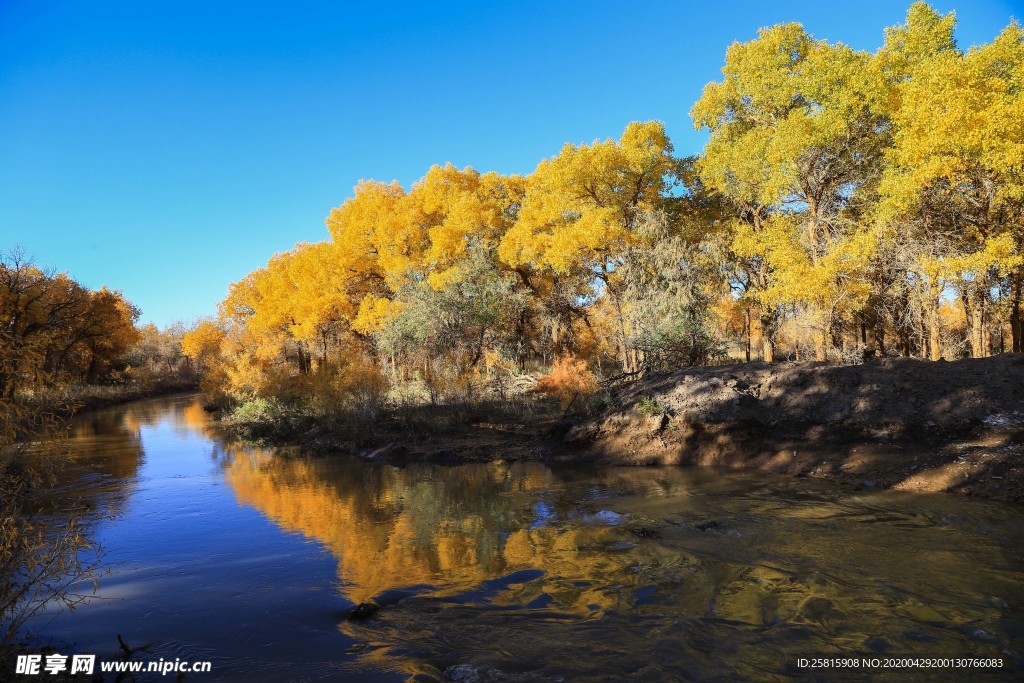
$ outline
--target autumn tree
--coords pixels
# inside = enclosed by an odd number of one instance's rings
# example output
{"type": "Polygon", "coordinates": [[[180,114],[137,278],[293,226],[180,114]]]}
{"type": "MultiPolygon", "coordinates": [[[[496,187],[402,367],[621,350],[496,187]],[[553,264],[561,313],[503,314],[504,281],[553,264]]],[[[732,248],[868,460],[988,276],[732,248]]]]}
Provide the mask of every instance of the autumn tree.
{"type": "Polygon", "coordinates": [[[897,352],[939,358],[969,347],[974,355],[989,353],[989,333],[1010,330],[1012,349],[1021,348],[1021,299],[1024,294],[1022,32],[1014,23],[989,44],[961,52],[953,39],[955,21],[920,2],[911,5],[905,24],[885,30],[885,44],[873,54],[812,37],[798,23],[773,26],[727,48],[721,80],[708,84],[691,111],[696,127],[711,133],[701,156],[678,160],[661,122],[630,123],[618,139],[566,145],[525,177],[435,165],[412,186],[365,180],[327,218],[328,240],[297,245],[231,286],[214,328],[192,331],[190,358],[215,358],[225,387],[236,395],[308,396],[350,374],[371,377],[387,368],[392,380],[473,377],[498,365],[537,370],[566,357],[600,374],[643,371],[711,361],[721,355],[723,335],[739,343],[749,360],[755,333],[769,362],[779,355],[850,361],[897,352]],[[949,311],[953,299],[963,306],[963,322],[949,311]],[[217,351],[202,352],[204,333],[217,351]]]}
{"type": "Polygon", "coordinates": [[[121,293],[104,288],[96,291],[88,290],[65,274],[48,273],[39,268],[19,250],[8,254],[0,264],[0,392],[10,398],[22,387],[50,383],[61,379],[94,382],[111,370],[116,360],[132,348],[139,338],[135,323],[140,313],[121,293]]]}
{"type": "Polygon", "coordinates": [[[644,370],[664,370],[708,363],[724,354],[713,320],[715,302],[728,293],[728,274],[721,259],[720,247],[724,231],[731,217],[730,208],[720,195],[707,189],[696,174],[694,158],[679,160],[674,173],[677,185],[672,195],[664,198],[661,209],[646,212],[636,225],[636,242],[626,252],[616,274],[622,284],[622,309],[635,367],[644,370]]]}
{"type": "Polygon", "coordinates": [[[635,365],[622,306],[623,284],[615,274],[629,248],[638,242],[637,228],[646,213],[659,209],[673,181],[676,164],[671,143],[661,122],[634,123],[628,125],[620,139],[599,141],[589,145],[567,144],[556,157],[541,162],[527,181],[525,198],[517,220],[501,241],[499,253],[502,260],[514,268],[523,268],[551,281],[550,293],[558,293],[560,281],[568,281],[571,294],[553,334],[572,328],[575,319],[585,319],[586,309],[573,305],[572,299],[582,300],[583,289],[596,282],[601,295],[608,297],[615,311],[617,354],[624,368],[631,370],[635,365]]]}
{"type": "Polygon", "coordinates": [[[374,333],[378,349],[388,356],[428,372],[437,372],[437,362],[449,366],[457,373],[464,373],[480,365],[489,349],[503,357],[515,358],[520,349],[519,322],[529,306],[528,296],[511,273],[499,269],[485,251],[478,251],[474,257],[465,259],[458,273],[444,287],[437,289],[424,283],[409,284],[405,291],[399,292],[402,310],[374,333]]]}
{"type": "Polygon", "coordinates": [[[861,274],[874,249],[875,239],[855,217],[859,189],[874,181],[886,136],[881,120],[871,108],[870,55],[810,37],[799,24],[786,24],[760,30],[757,40],[734,44],[727,50],[723,81],[709,84],[691,112],[696,126],[712,133],[698,168],[704,181],[730,199],[737,208],[732,249],[762,308],[760,325],[765,332],[764,358],[771,360],[781,305],[801,306],[816,331],[818,357],[825,358],[836,324],[864,306],[867,290],[861,274]]]}
{"type": "Polygon", "coordinates": [[[222,353],[226,335],[224,330],[216,321],[205,319],[197,322],[194,327],[183,334],[181,342],[181,352],[203,370],[215,365],[219,360],[222,353]]]}
{"type": "MultiPolygon", "coordinates": [[[[939,357],[939,301],[948,284],[956,288],[966,314],[971,356],[985,356],[991,351],[987,331],[992,293],[1001,278],[1009,278],[1017,292],[1013,315],[1019,320],[1024,212],[1024,45],[1020,26],[1012,22],[993,42],[964,52],[958,49],[953,38],[954,16],[938,14],[924,2],[912,4],[905,25],[889,31],[879,59],[888,78],[885,105],[895,133],[881,187],[880,216],[895,232],[917,243],[910,265],[918,275],[929,333],[931,358],[939,357]]],[[[1020,347],[1018,323],[1015,344],[1020,347]]]]}

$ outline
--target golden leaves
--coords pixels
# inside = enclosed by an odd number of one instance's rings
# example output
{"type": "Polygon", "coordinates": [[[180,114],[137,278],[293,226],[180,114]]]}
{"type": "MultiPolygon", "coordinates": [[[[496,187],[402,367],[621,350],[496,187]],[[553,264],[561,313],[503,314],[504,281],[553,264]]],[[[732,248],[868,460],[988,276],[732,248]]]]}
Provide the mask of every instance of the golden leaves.
{"type": "Polygon", "coordinates": [[[500,258],[511,266],[530,265],[539,268],[548,267],[563,274],[582,269],[596,271],[615,259],[635,238],[635,224],[640,215],[655,208],[663,198],[669,177],[675,167],[671,144],[660,121],[628,124],[619,141],[606,140],[587,145],[566,144],[556,157],[542,161],[527,180],[525,197],[518,219],[501,241],[499,252],[500,258]]]}
{"type": "Polygon", "coordinates": [[[327,219],[329,241],[299,245],[233,285],[221,308],[231,354],[270,373],[292,364],[303,374],[328,363],[328,354],[371,356],[428,368],[431,362],[417,350],[426,337],[473,367],[502,355],[549,359],[566,350],[627,361],[634,314],[622,294],[640,282],[652,293],[677,274],[712,273],[702,286],[713,300],[727,282],[757,307],[763,334],[770,341],[782,316],[813,318],[820,339],[840,321],[884,317],[868,310],[893,291],[922,286],[998,275],[1021,264],[1024,179],[1024,50],[1020,28],[1013,23],[991,43],[964,53],[953,42],[954,17],[915,2],[904,25],[887,29],[884,46],[873,54],[815,38],[794,22],[761,29],[756,39],[729,46],[719,82],[708,84],[691,112],[696,126],[711,132],[701,159],[677,160],[663,123],[631,122],[619,138],[564,146],[525,177],[435,165],[412,186],[365,180],[327,219]],[[661,271],[634,255],[666,247],[674,238],[681,241],[661,271]],[[660,233],[643,229],[653,219],[672,227],[660,233]]]}
{"type": "Polygon", "coordinates": [[[13,397],[22,386],[30,385],[39,386],[66,379],[96,381],[111,371],[116,360],[140,340],[141,334],[134,326],[141,312],[119,292],[102,286],[99,290],[89,290],[65,274],[49,274],[39,269],[16,250],[0,259],[0,394],[13,397]]]}

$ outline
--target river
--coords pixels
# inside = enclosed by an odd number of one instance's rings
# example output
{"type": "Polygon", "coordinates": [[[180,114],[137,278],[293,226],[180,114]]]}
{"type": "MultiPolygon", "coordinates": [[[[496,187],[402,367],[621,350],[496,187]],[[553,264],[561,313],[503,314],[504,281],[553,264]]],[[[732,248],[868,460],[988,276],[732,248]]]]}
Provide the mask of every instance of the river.
{"type": "Polygon", "coordinates": [[[1024,506],[947,496],[852,490],[833,483],[763,474],[677,468],[552,468],[538,463],[394,466],[341,456],[316,458],[235,445],[221,436],[195,396],[150,400],[85,414],[75,421],[71,443],[76,456],[62,483],[61,496],[88,502],[105,569],[95,599],[71,612],[39,618],[30,626],[59,650],[116,658],[120,633],[140,660],[211,660],[212,673],[187,675],[187,681],[420,680],[567,680],[785,680],[806,676],[833,679],[836,673],[799,668],[801,657],[969,657],[1002,659],[1003,668],[984,672],[952,669],[869,670],[877,678],[897,680],[1021,679],[1024,668],[1024,506]],[[350,620],[354,606],[371,601],[382,607],[370,619],[350,620]]]}

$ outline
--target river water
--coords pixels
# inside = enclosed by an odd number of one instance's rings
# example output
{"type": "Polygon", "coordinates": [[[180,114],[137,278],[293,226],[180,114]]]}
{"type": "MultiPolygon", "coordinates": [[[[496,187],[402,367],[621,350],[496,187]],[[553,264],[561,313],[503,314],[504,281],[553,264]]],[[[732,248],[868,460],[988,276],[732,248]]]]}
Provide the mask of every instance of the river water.
{"type": "Polygon", "coordinates": [[[196,397],[171,397],[81,415],[73,429],[74,458],[61,495],[89,503],[108,575],[101,577],[96,599],[70,613],[38,619],[31,627],[60,650],[116,658],[118,633],[137,651],[134,660],[212,660],[212,674],[190,674],[185,680],[303,681],[476,680],[780,680],[872,677],[895,680],[1020,680],[1024,671],[1024,506],[938,496],[856,491],[835,484],[770,475],[676,468],[550,468],[541,464],[413,465],[398,467],[346,457],[315,458],[233,445],[217,432],[196,397]],[[969,657],[1002,659],[999,670],[911,669],[813,672],[799,667],[800,658],[823,657],[969,657]],[[382,607],[367,620],[350,620],[353,607],[369,601],[382,607]]]}

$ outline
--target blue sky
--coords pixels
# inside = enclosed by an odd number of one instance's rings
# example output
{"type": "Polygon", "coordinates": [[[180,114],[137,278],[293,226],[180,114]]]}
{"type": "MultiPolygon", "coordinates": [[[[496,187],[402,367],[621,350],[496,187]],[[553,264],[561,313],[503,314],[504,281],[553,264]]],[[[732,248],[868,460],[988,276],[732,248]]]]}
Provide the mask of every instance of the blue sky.
{"type": "MultiPolygon", "coordinates": [[[[435,162],[525,174],[564,144],[618,136],[629,120],[664,120],[680,154],[696,153],[704,143],[687,114],[705,83],[718,78],[728,44],[754,38],[758,27],[799,20],[814,36],[873,50],[881,44],[883,27],[902,22],[908,3],[878,0],[853,3],[794,2],[579,2],[279,3],[203,1],[63,2],[0,0],[0,250],[21,244],[42,264],[67,271],[86,286],[120,288],[157,325],[214,312],[228,285],[297,242],[325,239],[324,218],[363,177],[412,183],[435,162]]],[[[959,43],[964,47],[989,40],[1024,9],[1022,1],[934,1],[939,11],[957,10],[959,43]]]]}

